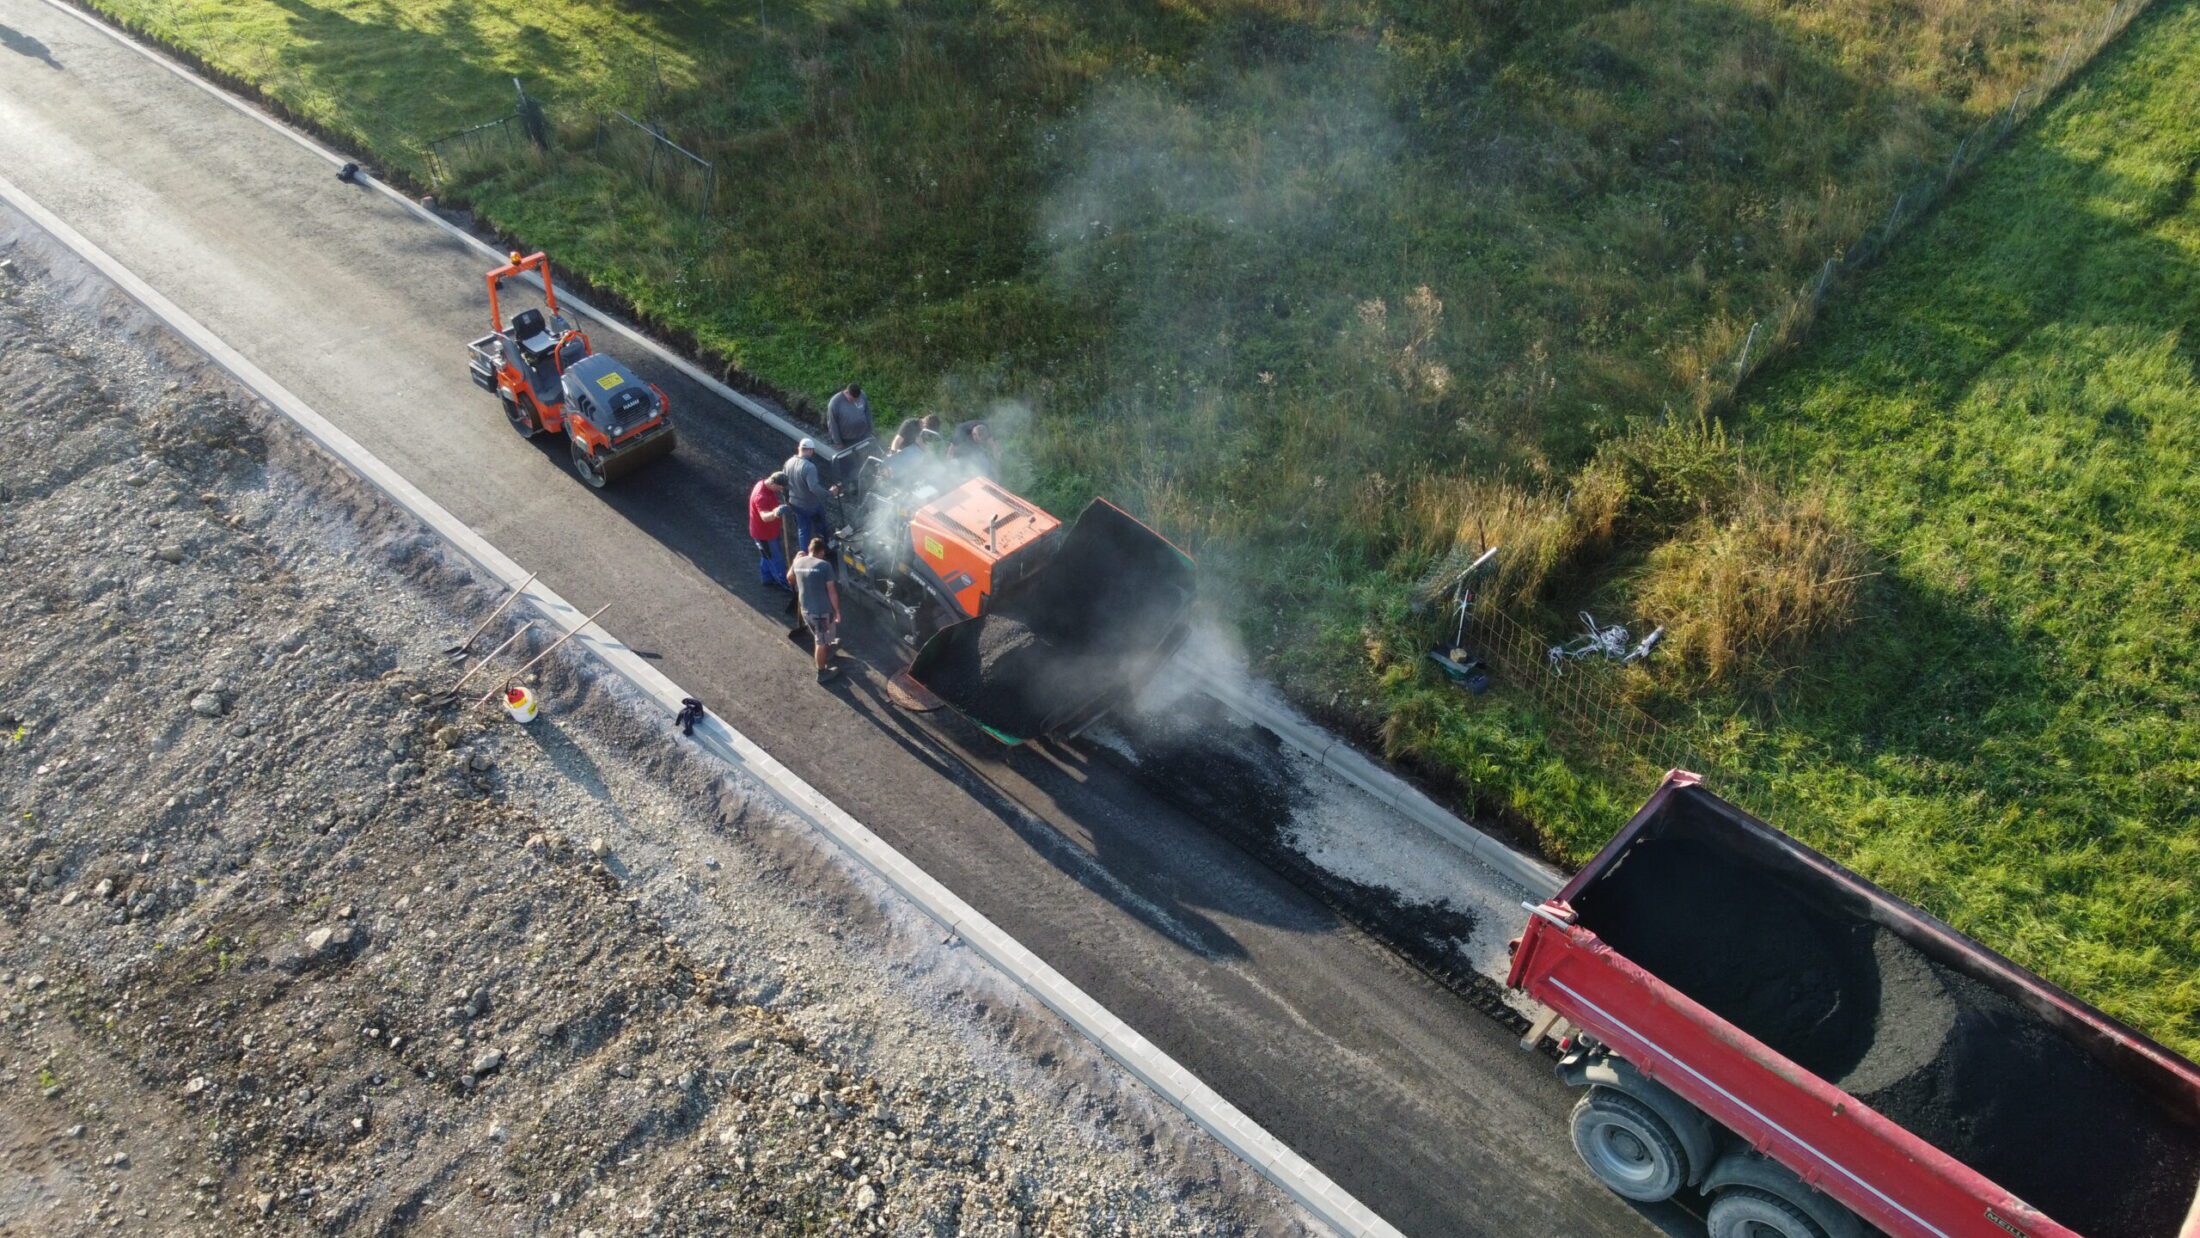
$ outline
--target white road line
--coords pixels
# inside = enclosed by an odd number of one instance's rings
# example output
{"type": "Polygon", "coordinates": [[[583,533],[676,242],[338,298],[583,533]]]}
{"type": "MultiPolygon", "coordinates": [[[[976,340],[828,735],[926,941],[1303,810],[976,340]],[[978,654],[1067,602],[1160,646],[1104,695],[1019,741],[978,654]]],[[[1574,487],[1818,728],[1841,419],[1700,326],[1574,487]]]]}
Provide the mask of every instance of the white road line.
{"type": "MultiPolygon", "coordinates": [[[[1022,945],[753,742],[714,715],[706,715],[693,734],[700,747],[766,786],[783,802],[954,934],[1323,1222],[1354,1238],[1403,1238],[1398,1231],[1022,945]]],[[[562,630],[580,620],[581,612],[529,573],[183,310],[0,175],[0,198],[80,256],[233,376],[295,422],[315,442],[445,539],[484,573],[522,596],[562,630]]],[[[600,626],[590,623],[574,640],[670,715],[688,694],[600,626]]]]}
{"type": "MultiPolygon", "coordinates": [[[[1326,731],[1236,687],[1230,677],[1195,670],[1215,696],[1403,816],[1526,889],[1542,896],[1557,892],[1566,879],[1557,870],[1502,843],[1441,806],[1401,778],[1326,731]]],[[[337,167],[352,160],[193,72],[190,68],[66,0],[45,0],[49,5],[99,31],[231,107],[287,137],[337,167]]],[[[638,329],[570,294],[564,300],[729,403],[795,440],[815,432],[727,385],[638,329]]],[[[506,255],[363,170],[359,179],[406,209],[499,263],[506,255]]]]}

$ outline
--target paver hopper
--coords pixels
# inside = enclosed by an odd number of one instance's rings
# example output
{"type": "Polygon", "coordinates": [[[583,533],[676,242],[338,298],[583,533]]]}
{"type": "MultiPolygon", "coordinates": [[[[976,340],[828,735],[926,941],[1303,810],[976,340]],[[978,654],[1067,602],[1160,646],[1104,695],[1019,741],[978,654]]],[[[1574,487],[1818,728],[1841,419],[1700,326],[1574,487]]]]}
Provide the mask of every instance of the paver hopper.
{"type": "Polygon", "coordinates": [[[978,616],[946,625],[924,640],[907,674],[911,681],[1011,746],[1039,736],[1074,734],[1135,693],[1178,648],[1187,635],[1196,581],[1191,557],[1108,501],[1097,499],[1087,506],[1051,557],[989,603],[978,616]]]}

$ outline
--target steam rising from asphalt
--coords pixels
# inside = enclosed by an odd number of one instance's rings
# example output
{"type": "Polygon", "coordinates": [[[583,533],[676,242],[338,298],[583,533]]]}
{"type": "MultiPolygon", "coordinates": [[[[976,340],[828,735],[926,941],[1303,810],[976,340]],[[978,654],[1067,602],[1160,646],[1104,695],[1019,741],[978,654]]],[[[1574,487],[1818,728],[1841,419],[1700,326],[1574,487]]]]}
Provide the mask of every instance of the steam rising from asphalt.
{"type": "MultiPolygon", "coordinates": [[[[1288,53],[1216,41],[1193,81],[1170,84],[1131,79],[1102,87],[1062,129],[1042,139],[1064,156],[1067,169],[1039,212],[1040,247],[1073,301],[1099,310],[1090,326],[1105,359],[1090,411],[1093,435],[1114,454],[1090,466],[1119,500],[1135,510],[1204,502],[1220,490],[1214,481],[1270,450],[1276,386],[1325,364],[1353,323],[1353,306],[1384,289],[1354,285],[1371,264],[1360,257],[1366,231],[1354,224],[1396,194],[1406,139],[1383,94],[1389,64],[1381,51],[1341,39],[1288,53]]],[[[1179,665],[1198,657],[1211,672],[1251,685],[1244,654],[1223,615],[1206,612],[1179,665]]],[[[1202,545],[1202,584],[1217,581],[1228,546],[1202,545]]],[[[1156,692],[1182,679],[1163,675],[1156,692]]],[[[1162,529],[1180,541],[1189,530],[1162,529]]]]}
{"type": "Polygon", "coordinates": [[[1344,307],[1375,289],[1321,286],[1322,278],[1352,279],[1362,238],[1349,225],[1353,204],[1394,186],[1405,140],[1380,94],[1386,67],[1378,52],[1334,42],[1295,60],[1220,46],[1208,57],[1209,79],[1178,90],[1139,80],[1103,88],[1055,141],[1066,143],[1070,168],[1041,210],[1041,243],[1059,277],[1083,299],[1096,299],[1110,309],[1111,356],[1134,359],[1117,381],[1122,404],[1143,405],[1173,377],[1178,402],[1214,384],[1243,391],[1291,358],[1243,355],[1294,315],[1326,308],[1293,302],[1310,289],[1344,307]]]}
{"type": "Polygon", "coordinates": [[[1226,685],[1242,692],[1272,696],[1273,690],[1253,678],[1242,644],[1233,628],[1204,610],[1195,619],[1190,633],[1171,664],[1151,679],[1129,705],[1132,713],[1156,719],[1168,718],[1191,696],[1210,693],[1216,685],[1226,685]]]}
{"type": "MultiPolygon", "coordinates": [[[[1073,279],[1098,273],[1088,261],[1107,240],[1138,239],[1155,228],[1203,227],[1273,249],[1320,242],[1335,220],[1339,193],[1387,176],[1403,144],[1372,85],[1381,68],[1364,57],[1331,50],[1302,62],[1257,64],[1225,70],[1221,80],[1195,97],[1140,81],[1104,88],[1068,128],[1073,167],[1042,210],[1043,239],[1062,272],[1073,279]]],[[[1203,277],[1206,272],[1151,271],[1157,289],[1203,277]]],[[[1256,282],[1269,272],[1244,270],[1224,273],[1235,282],[1256,282]]]]}
{"type": "MultiPolygon", "coordinates": [[[[978,419],[986,426],[989,463],[950,453],[946,442],[931,448],[909,449],[891,459],[891,490],[914,500],[898,510],[896,505],[872,504],[865,513],[864,538],[873,546],[893,547],[897,554],[908,550],[907,514],[918,502],[941,496],[974,477],[989,475],[1001,481],[1030,474],[1026,443],[1033,413],[1028,405],[1015,401],[994,401],[978,419]]],[[[890,439],[879,444],[878,456],[884,459],[890,439]]]]}

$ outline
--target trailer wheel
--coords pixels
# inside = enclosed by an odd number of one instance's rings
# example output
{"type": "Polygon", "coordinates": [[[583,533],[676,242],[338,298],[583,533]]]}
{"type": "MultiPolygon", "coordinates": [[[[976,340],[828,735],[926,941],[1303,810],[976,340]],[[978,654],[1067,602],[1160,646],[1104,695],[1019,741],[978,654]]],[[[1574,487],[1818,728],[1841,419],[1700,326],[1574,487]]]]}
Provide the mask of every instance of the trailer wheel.
{"type": "Polygon", "coordinates": [[[1593,1086],[1577,1103],[1571,1115],[1572,1140],[1579,1155],[1590,1171],[1614,1193],[1638,1202],[1660,1202],[1673,1196],[1689,1179],[1690,1169],[1684,1145],[1664,1120],[1645,1104],[1616,1090],[1593,1086]]]}
{"type": "Polygon", "coordinates": [[[606,486],[608,479],[604,466],[596,460],[578,434],[570,436],[569,440],[575,469],[581,480],[591,488],[600,490],[606,486]]]}
{"type": "Polygon", "coordinates": [[[1710,1238],[1828,1238],[1827,1231],[1800,1209],[1773,1194],[1753,1188],[1736,1186],[1720,1192],[1708,1209],[1707,1224],[1710,1238]]]}
{"type": "Polygon", "coordinates": [[[523,407],[509,392],[499,391],[499,397],[509,422],[523,438],[532,438],[541,430],[532,411],[523,407]]]}

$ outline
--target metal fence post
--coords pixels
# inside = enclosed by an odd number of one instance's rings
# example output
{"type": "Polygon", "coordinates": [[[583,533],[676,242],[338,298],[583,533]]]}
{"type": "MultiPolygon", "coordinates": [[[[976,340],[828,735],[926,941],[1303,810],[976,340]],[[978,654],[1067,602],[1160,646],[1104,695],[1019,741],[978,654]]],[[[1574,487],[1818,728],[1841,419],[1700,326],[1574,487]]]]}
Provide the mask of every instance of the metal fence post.
{"type": "Polygon", "coordinates": [[[1742,345],[1735,369],[1735,380],[1738,385],[1745,373],[1752,346],[1762,324],[1761,320],[1753,324],[1742,345]]]}

